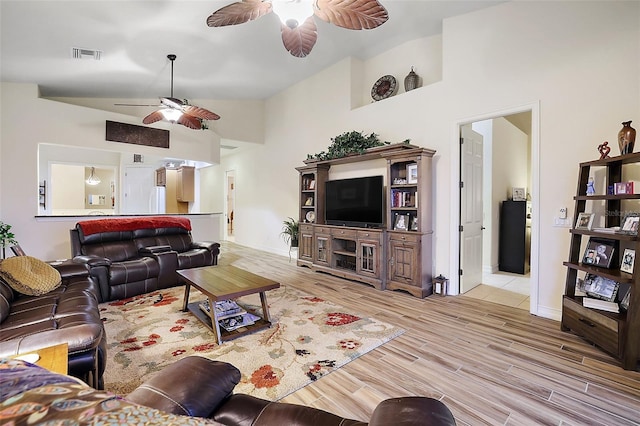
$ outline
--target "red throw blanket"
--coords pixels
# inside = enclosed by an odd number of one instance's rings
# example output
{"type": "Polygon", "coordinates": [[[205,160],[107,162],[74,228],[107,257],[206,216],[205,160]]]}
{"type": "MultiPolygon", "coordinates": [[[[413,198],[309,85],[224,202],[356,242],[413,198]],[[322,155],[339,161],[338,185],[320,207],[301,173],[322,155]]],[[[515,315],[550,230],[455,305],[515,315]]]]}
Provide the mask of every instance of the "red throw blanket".
{"type": "Polygon", "coordinates": [[[82,231],[84,235],[88,235],[105,232],[130,231],[140,229],[167,228],[183,228],[191,232],[191,224],[189,218],[177,217],[154,217],[132,218],[124,218],[104,219],[78,222],[77,225],[82,231]]]}

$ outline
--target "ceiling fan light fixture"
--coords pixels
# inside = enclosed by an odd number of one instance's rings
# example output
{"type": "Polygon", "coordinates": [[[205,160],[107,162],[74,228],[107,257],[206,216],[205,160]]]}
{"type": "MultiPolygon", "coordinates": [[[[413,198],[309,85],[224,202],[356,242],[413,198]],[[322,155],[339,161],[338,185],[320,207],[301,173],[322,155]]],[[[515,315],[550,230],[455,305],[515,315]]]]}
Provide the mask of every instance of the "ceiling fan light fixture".
{"type": "Polygon", "coordinates": [[[166,108],[161,110],[161,114],[162,114],[165,120],[176,123],[175,122],[183,115],[182,111],[175,109],[166,108]]]}
{"type": "Polygon", "coordinates": [[[95,167],[91,167],[91,171],[90,175],[86,180],[85,182],[89,185],[95,186],[101,183],[101,181],[95,174],[95,167]]]}
{"type": "Polygon", "coordinates": [[[293,29],[305,22],[308,18],[314,14],[313,4],[313,0],[272,0],[272,7],[273,11],[280,19],[283,24],[293,29]]]}

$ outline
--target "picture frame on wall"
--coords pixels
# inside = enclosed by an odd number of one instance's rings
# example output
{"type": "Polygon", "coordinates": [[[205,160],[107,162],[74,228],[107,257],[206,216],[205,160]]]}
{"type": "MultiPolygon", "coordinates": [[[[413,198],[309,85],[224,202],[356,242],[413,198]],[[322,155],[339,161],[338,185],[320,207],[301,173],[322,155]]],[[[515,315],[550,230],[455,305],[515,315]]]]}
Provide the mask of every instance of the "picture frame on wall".
{"type": "Polygon", "coordinates": [[[418,165],[414,163],[407,165],[407,183],[410,184],[417,184],[418,182],[418,165]]]}
{"type": "Polygon", "coordinates": [[[615,242],[610,240],[591,238],[588,243],[583,258],[582,263],[588,265],[606,268],[609,268],[612,262],[615,251],[615,242]]]}
{"type": "Polygon", "coordinates": [[[580,230],[592,230],[595,214],[593,213],[589,213],[583,212],[579,214],[575,225],[575,229],[580,230]]]}
{"type": "Polygon", "coordinates": [[[633,249],[626,248],[622,257],[621,265],[620,266],[620,271],[632,274],[633,270],[635,261],[635,250],[633,249]]]}

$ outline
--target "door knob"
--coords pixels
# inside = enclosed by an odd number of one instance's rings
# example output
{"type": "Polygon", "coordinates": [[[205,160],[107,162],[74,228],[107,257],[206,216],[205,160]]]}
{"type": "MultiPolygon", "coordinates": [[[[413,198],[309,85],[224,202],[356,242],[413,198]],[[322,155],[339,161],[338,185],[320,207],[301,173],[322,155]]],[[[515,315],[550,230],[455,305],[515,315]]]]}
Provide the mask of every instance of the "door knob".
{"type": "Polygon", "coordinates": [[[479,229],[483,230],[487,229],[483,226],[479,229]]]}

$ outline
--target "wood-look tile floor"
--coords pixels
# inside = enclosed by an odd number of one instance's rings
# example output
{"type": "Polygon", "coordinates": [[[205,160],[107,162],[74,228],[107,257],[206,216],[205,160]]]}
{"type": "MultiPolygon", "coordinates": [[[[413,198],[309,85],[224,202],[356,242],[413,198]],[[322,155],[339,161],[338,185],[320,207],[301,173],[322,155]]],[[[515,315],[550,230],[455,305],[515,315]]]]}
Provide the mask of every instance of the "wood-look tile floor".
{"type": "Polygon", "coordinates": [[[220,264],[232,264],[343,306],[353,312],[404,327],[405,333],[321,379],[287,396],[280,401],[313,406],[350,418],[366,421],[377,404],[386,398],[414,395],[422,395],[442,400],[450,409],[460,425],[640,425],[640,372],[623,370],[618,361],[573,334],[561,332],[559,322],[531,315],[526,310],[463,296],[431,297],[419,299],[399,291],[379,291],[370,286],[311,271],[307,268],[296,266],[295,260],[227,242],[222,242],[220,264]]]}

